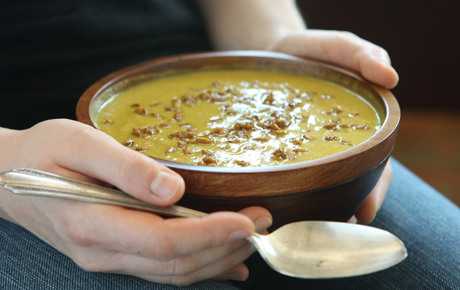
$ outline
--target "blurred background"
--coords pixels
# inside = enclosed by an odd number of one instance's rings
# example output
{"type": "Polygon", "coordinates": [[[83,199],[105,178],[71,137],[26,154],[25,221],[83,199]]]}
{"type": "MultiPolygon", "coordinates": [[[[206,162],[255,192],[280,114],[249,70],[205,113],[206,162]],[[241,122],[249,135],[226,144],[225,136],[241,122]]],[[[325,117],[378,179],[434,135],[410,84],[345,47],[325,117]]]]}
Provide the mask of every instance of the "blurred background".
{"type": "Polygon", "coordinates": [[[389,52],[392,62],[400,77],[399,85],[392,91],[400,103],[402,116],[393,156],[412,171],[455,203],[460,207],[460,94],[459,90],[460,80],[460,19],[458,15],[460,8],[460,1],[450,0],[439,1],[413,0],[404,1],[394,0],[379,1],[359,0],[297,0],[298,5],[305,17],[309,28],[316,29],[326,29],[350,31],[384,48],[389,52]]]}

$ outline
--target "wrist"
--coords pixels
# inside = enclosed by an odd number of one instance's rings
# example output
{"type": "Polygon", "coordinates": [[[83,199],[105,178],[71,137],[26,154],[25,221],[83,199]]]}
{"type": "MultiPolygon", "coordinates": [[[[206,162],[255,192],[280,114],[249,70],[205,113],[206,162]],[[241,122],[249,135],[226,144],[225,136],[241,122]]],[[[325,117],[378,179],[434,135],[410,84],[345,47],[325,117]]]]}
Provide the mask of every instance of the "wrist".
{"type": "Polygon", "coordinates": [[[199,3],[208,25],[209,31],[213,42],[216,49],[223,50],[249,49],[252,50],[264,50],[268,47],[291,33],[305,30],[306,26],[293,0],[279,0],[275,1],[255,0],[200,0],[199,3]]]}

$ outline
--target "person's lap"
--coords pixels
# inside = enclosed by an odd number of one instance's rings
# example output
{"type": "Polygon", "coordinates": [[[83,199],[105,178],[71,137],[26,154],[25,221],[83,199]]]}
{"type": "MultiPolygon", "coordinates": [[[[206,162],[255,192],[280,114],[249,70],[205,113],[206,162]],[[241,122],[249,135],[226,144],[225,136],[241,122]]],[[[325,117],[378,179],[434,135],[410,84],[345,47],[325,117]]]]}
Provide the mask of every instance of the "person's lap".
{"type": "Polygon", "coordinates": [[[248,264],[251,269],[249,279],[243,284],[236,284],[243,289],[368,289],[460,289],[460,212],[459,208],[400,164],[393,158],[392,163],[394,171],[393,179],[384,202],[375,219],[370,225],[390,231],[400,238],[405,244],[408,250],[408,257],[401,263],[389,269],[377,273],[351,278],[320,280],[303,280],[287,277],[274,272],[253,256],[248,264]]]}
{"type": "MultiPolygon", "coordinates": [[[[245,289],[415,289],[460,289],[460,229],[460,210],[453,204],[402,166],[393,159],[394,176],[386,198],[379,213],[370,225],[388,230],[402,239],[408,250],[409,257],[400,264],[389,269],[373,274],[352,278],[320,280],[304,280],[291,278],[278,274],[269,268],[256,253],[247,262],[250,269],[250,278],[245,282],[232,283],[238,288],[245,289]]],[[[132,276],[85,272],[69,259],[27,231],[0,218],[0,289],[27,289],[31,288],[44,289],[180,289],[174,286],[154,284],[132,276]]],[[[205,281],[181,289],[237,289],[224,282],[205,281]]]]}

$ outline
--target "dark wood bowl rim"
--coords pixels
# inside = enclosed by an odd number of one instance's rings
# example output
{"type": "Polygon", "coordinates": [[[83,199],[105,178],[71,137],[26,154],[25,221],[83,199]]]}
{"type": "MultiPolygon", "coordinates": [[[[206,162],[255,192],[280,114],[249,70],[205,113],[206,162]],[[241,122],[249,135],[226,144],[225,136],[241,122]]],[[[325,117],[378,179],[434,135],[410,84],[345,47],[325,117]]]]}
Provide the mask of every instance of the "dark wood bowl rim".
{"type": "Polygon", "coordinates": [[[227,200],[229,199],[237,201],[238,200],[247,200],[262,199],[267,200],[274,199],[274,200],[282,198],[287,198],[297,196],[306,196],[330,189],[353,181],[367,175],[369,173],[388,161],[391,155],[391,152],[387,157],[371,169],[359,175],[358,175],[351,179],[343,181],[343,182],[332,185],[325,187],[315,189],[306,191],[289,193],[280,195],[272,195],[260,196],[256,195],[252,196],[222,196],[214,195],[216,196],[206,195],[200,195],[187,193],[187,195],[201,198],[209,200],[227,200]]]}
{"type": "Polygon", "coordinates": [[[164,165],[173,168],[198,172],[217,173],[236,173],[240,174],[249,173],[259,173],[297,170],[308,167],[312,167],[339,162],[346,159],[369,150],[385,140],[394,133],[398,126],[400,118],[400,110],[398,102],[392,93],[387,89],[366,80],[357,72],[327,62],[275,52],[259,51],[221,51],[217,52],[206,52],[192,53],[160,58],[144,62],[131,66],[122,69],[112,73],[98,81],[91,86],[83,93],[78,102],[76,112],[77,120],[90,126],[95,127],[89,116],[89,111],[93,101],[107,89],[128,76],[151,67],[162,64],[178,62],[184,60],[221,58],[230,57],[253,58],[262,58],[302,62],[310,65],[323,67],[350,77],[356,81],[361,83],[369,89],[375,91],[378,96],[380,96],[385,108],[385,118],[380,129],[368,140],[354,147],[340,153],[318,159],[285,165],[281,165],[262,167],[246,167],[242,168],[226,167],[212,167],[186,164],[154,158],[164,165]]]}

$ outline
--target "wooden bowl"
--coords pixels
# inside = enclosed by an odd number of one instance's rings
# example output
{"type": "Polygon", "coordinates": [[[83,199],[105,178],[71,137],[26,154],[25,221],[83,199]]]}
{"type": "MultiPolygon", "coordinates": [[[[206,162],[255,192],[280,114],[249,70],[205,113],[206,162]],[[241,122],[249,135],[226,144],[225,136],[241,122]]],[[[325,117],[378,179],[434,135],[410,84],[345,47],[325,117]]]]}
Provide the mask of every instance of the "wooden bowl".
{"type": "Polygon", "coordinates": [[[354,214],[376,184],[380,176],[393,148],[400,118],[400,108],[395,98],[388,90],[367,81],[355,72],[326,63],[274,52],[248,51],[231,51],[188,54],[157,59],[139,64],[117,71],[98,81],[84,92],[78,103],[76,112],[78,121],[93,126],[99,107],[114,94],[141,83],[168,76],[203,70],[230,70],[245,69],[282,72],[318,78],[338,84],[362,96],[376,109],[383,123],[375,135],[363,143],[343,152],[315,160],[279,166],[235,168],[212,167],[182,164],[163,160],[158,161],[176,171],[184,178],[186,185],[186,194],[178,204],[206,212],[226,210],[236,211],[249,206],[256,205],[265,207],[273,214],[275,228],[289,222],[304,220],[323,220],[346,221],[354,214]]]}

